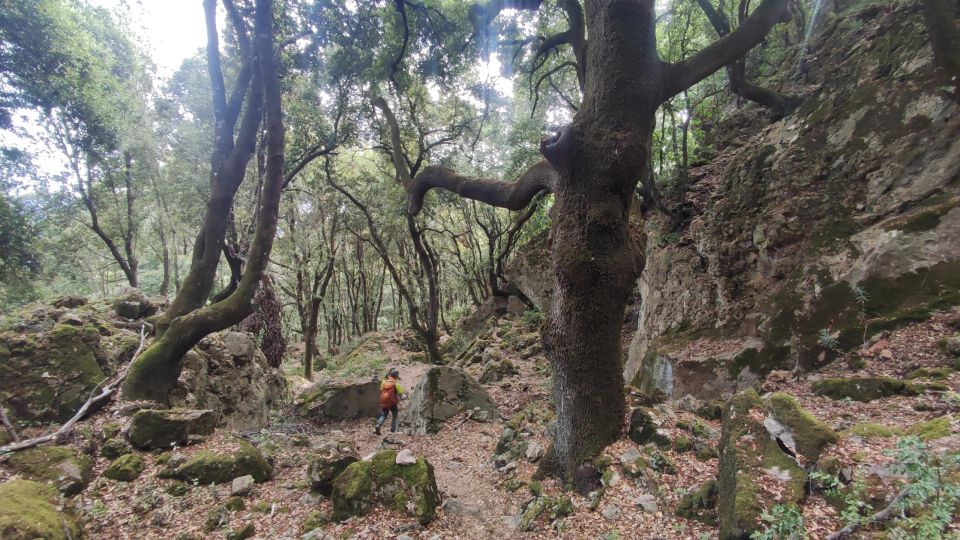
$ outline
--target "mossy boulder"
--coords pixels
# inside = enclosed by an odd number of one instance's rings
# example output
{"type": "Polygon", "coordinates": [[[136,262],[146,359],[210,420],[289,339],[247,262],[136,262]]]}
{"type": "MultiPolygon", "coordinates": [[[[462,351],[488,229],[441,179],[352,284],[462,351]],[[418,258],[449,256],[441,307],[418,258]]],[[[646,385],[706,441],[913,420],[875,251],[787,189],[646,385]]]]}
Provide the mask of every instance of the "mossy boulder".
{"type": "Polygon", "coordinates": [[[143,409],[133,415],[127,434],[128,439],[135,447],[143,449],[160,449],[185,445],[195,440],[199,437],[212,434],[216,427],[216,416],[212,410],[196,410],[175,408],[166,410],[143,409]]]}
{"type": "Polygon", "coordinates": [[[105,477],[118,481],[129,482],[139,478],[146,466],[142,457],[137,454],[130,453],[119,457],[112,462],[103,473],[105,477]]]}
{"type": "Polygon", "coordinates": [[[711,526],[717,526],[717,514],[716,510],[718,499],[718,492],[716,480],[710,480],[695,491],[688,494],[681,499],[676,508],[675,513],[677,516],[701,522],[711,526]]]}
{"type": "Polygon", "coordinates": [[[124,440],[116,437],[106,440],[101,448],[100,452],[102,457],[112,460],[124,455],[129,454],[133,451],[131,445],[124,440]]]}
{"type": "Polygon", "coordinates": [[[97,354],[100,341],[100,334],[95,326],[89,325],[76,326],[64,324],[57,324],[47,331],[36,333],[24,333],[6,332],[0,333],[0,400],[15,422],[64,422],[74,414],[86,400],[95,387],[105,379],[106,375],[98,362],[97,354]]]}
{"type": "Polygon", "coordinates": [[[82,491],[90,482],[92,470],[92,460],[87,456],[79,454],[71,448],[59,446],[38,447],[21,451],[11,455],[5,466],[25,479],[56,486],[61,494],[68,496],[74,495],[82,491]]]}
{"type": "Polygon", "coordinates": [[[856,377],[854,378],[827,378],[815,382],[812,387],[815,394],[837,399],[843,399],[847,398],[857,401],[868,402],[881,398],[896,395],[918,395],[918,390],[913,384],[889,377],[856,377]]]}
{"type": "Polygon", "coordinates": [[[551,521],[571,515],[574,509],[572,501],[569,497],[556,497],[538,496],[531,500],[523,507],[515,518],[516,530],[522,532],[526,532],[531,531],[535,528],[536,522],[541,516],[546,516],[551,521]]]}
{"type": "Polygon", "coordinates": [[[360,460],[359,456],[351,445],[343,441],[329,441],[319,446],[314,452],[307,469],[307,476],[312,490],[317,491],[326,496],[331,494],[334,480],[351,464],[360,460]]]}
{"type": "Polygon", "coordinates": [[[273,474],[273,469],[258,449],[250,443],[239,438],[236,443],[238,448],[232,452],[222,453],[204,450],[196,453],[184,463],[160,471],[160,476],[166,478],[176,478],[181,480],[203,484],[224,484],[230,482],[235,478],[247,475],[252,476],[256,482],[261,483],[270,479],[273,474]]]}
{"type": "Polygon", "coordinates": [[[350,517],[365,515],[376,503],[413,516],[422,524],[427,524],[435,518],[437,509],[441,501],[432,465],[422,458],[412,465],[396,465],[397,451],[385,450],[377,453],[368,461],[358,461],[349,465],[334,481],[332,492],[334,519],[341,521],[350,517]]]}
{"type": "Polygon", "coordinates": [[[750,389],[735,396],[728,404],[723,416],[723,427],[719,444],[720,454],[717,486],[719,503],[718,508],[719,536],[720,540],[747,539],[757,528],[761,513],[777,504],[802,503],[805,497],[806,472],[794,460],[783,451],[764,425],[763,420],[767,415],[766,405],[756,392],[750,389]]]}
{"type": "Polygon", "coordinates": [[[487,384],[500,381],[507,377],[520,373],[510,360],[501,360],[499,361],[491,361],[485,368],[479,379],[480,384],[487,384]]]}
{"type": "Polygon", "coordinates": [[[659,425],[656,420],[656,415],[652,409],[645,407],[638,407],[631,412],[628,436],[634,443],[641,444],[654,443],[660,446],[668,446],[670,442],[668,437],[659,431],[659,425]]]}
{"type": "Polygon", "coordinates": [[[0,485],[0,538],[7,540],[77,540],[85,537],[82,528],[72,516],[59,510],[60,503],[56,490],[51,486],[27,480],[18,480],[6,481],[0,485]]]}
{"type": "Polygon", "coordinates": [[[952,432],[952,424],[955,419],[949,415],[946,415],[912,425],[906,430],[907,434],[917,436],[924,440],[928,441],[950,436],[952,432]]]}
{"type": "Polygon", "coordinates": [[[255,524],[251,522],[235,530],[228,531],[225,537],[228,540],[245,540],[254,536],[255,534],[255,524]]]}
{"type": "Polygon", "coordinates": [[[768,411],[773,419],[789,430],[797,451],[810,462],[816,462],[819,458],[821,453],[828,445],[836,443],[838,438],[834,430],[801,407],[796,398],[788,394],[778,392],[771,395],[766,399],[768,411]]]}

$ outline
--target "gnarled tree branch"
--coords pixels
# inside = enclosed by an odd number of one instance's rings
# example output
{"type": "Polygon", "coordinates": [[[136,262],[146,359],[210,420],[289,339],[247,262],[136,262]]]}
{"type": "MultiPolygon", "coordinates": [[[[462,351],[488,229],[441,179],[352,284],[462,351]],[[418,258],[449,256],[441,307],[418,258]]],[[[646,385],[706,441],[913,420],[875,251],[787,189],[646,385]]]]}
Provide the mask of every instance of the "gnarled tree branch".
{"type": "Polygon", "coordinates": [[[696,54],[680,62],[665,65],[663,91],[662,99],[667,99],[692,86],[721,68],[732,63],[745,54],[762,40],[775,24],[788,20],[789,14],[786,8],[788,0],[764,0],[752,14],[734,31],[712,43],[696,54]]]}
{"type": "Polygon", "coordinates": [[[558,173],[550,163],[545,160],[541,160],[529,168],[513,184],[490,179],[462,176],[448,168],[437,166],[426,167],[417,175],[409,192],[408,210],[411,215],[416,215],[421,209],[425,195],[433,188],[441,188],[467,198],[479,201],[494,206],[516,211],[525,208],[538,193],[553,191],[559,178],[558,173]]]}

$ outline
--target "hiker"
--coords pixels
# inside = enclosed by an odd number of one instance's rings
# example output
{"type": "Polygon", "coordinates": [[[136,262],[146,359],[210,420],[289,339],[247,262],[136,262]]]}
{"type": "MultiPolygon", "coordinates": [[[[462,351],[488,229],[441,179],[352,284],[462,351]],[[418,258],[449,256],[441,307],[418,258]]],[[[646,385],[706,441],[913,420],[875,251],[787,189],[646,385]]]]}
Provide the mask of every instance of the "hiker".
{"type": "Polygon", "coordinates": [[[386,420],[388,413],[392,414],[392,419],[391,432],[396,432],[397,427],[398,405],[400,397],[404,392],[398,381],[400,380],[400,375],[398,369],[391,369],[381,384],[380,389],[379,403],[381,409],[381,413],[377,421],[375,431],[377,435],[381,434],[380,428],[386,420]]]}

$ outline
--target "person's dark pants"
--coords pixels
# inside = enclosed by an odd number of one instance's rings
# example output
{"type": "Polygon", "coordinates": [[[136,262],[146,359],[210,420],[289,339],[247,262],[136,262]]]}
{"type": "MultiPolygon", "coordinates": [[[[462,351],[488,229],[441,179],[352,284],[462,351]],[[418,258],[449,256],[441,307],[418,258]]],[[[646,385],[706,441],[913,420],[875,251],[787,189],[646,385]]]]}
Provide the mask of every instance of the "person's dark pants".
{"type": "Polygon", "coordinates": [[[385,423],[388,413],[392,413],[392,418],[391,431],[396,432],[397,427],[397,423],[398,409],[397,405],[393,405],[390,409],[382,409],[376,425],[378,429],[385,423]]]}

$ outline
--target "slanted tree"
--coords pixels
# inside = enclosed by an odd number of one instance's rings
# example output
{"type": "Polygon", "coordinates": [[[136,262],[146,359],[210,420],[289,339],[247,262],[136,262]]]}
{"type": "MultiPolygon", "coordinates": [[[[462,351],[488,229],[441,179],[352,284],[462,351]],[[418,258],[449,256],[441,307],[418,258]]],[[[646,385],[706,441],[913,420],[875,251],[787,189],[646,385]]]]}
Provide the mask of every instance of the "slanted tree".
{"type": "MultiPolygon", "coordinates": [[[[656,111],[663,102],[744,55],[761,40],[777,22],[784,20],[787,0],[764,0],[737,29],[691,56],[673,64],[661,60],[655,43],[655,0],[586,0],[583,7],[585,33],[577,29],[550,42],[584,49],[574,56],[583,58],[583,98],[572,122],[556,135],[540,141],[543,158],[512,183],[464,176],[441,166],[426,167],[416,177],[410,195],[409,212],[417,214],[429,189],[440,188],[492,205],[517,210],[526,206],[538,192],[553,191],[555,198],[551,234],[555,297],[541,337],[553,370],[557,421],[554,442],[540,470],[570,480],[581,474],[595,475],[588,462],[619,436],[624,410],[620,332],[627,299],[645,260],[627,225],[636,185],[650,170],[651,146],[656,111]],[[582,36],[583,40],[572,41],[569,36],[582,36]]],[[[472,6],[469,16],[479,34],[506,8],[539,9],[542,3],[496,0],[472,6]]]]}
{"type": "Polygon", "coordinates": [[[221,64],[215,0],[204,0],[208,41],[208,64],[216,122],[213,153],[211,157],[210,193],[203,224],[195,243],[191,268],[184,283],[161,322],[158,337],[134,362],[122,387],[123,395],[128,399],[144,399],[166,402],[180,374],[182,356],[208,334],[237,324],[252,312],[254,296],[267,265],[275,236],[284,178],[284,131],[281,107],[281,89],[275,61],[272,0],[255,0],[253,44],[248,37],[247,22],[231,0],[223,2],[234,29],[242,63],[231,94],[227,96],[221,64]],[[235,290],[223,300],[208,306],[204,306],[212,288],[235,194],[244,177],[246,165],[255,148],[262,117],[266,139],[263,183],[258,203],[256,227],[243,275],[235,290]],[[241,110],[245,110],[238,132],[236,126],[241,110]]]}

